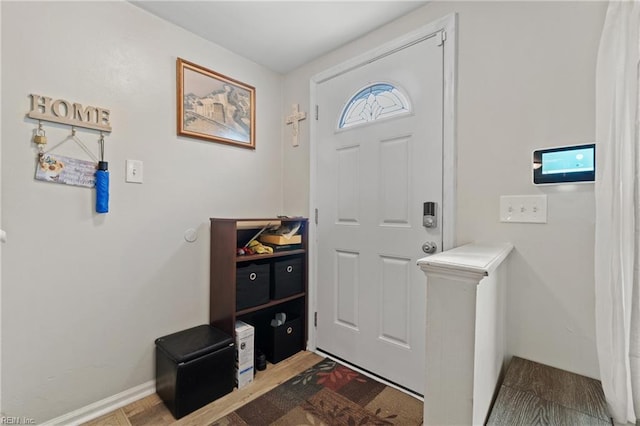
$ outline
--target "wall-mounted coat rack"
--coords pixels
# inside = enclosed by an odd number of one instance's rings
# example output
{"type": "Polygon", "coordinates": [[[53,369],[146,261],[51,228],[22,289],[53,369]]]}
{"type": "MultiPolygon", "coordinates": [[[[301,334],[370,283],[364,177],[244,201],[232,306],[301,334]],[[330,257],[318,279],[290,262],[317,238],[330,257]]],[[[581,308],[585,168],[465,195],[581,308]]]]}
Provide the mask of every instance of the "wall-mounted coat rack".
{"type": "Polygon", "coordinates": [[[31,108],[27,116],[38,121],[38,127],[34,133],[33,141],[38,147],[39,162],[36,171],[36,179],[53,182],[96,188],[96,213],[108,213],[109,185],[108,163],[104,159],[104,132],[111,132],[110,113],[108,109],[74,103],[61,99],[56,99],[31,93],[31,108]],[[71,126],[71,135],[46,152],[44,148],[47,142],[47,137],[42,125],[42,120],[71,126]],[[100,131],[100,159],[98,160],[76,135],[76,127],[100,131]],[[69,140],[73,141],[93,160],[90,162],[66,157],[50,155],[51,151],[69,140]],[[72,171],[68,172],[71,167],[72,171]]]}

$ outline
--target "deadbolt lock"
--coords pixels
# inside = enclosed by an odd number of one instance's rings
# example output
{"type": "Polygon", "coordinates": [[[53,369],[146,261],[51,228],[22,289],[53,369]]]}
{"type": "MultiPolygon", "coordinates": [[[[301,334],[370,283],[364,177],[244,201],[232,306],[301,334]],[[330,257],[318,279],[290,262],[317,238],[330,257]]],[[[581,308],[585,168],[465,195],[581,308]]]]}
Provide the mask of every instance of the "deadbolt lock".
{"type": "Polygon", "coordinates": [[[427,228],[437,228],[437,204],[434,202],[425,202],[423,205],[423,226],[427,228]]]}

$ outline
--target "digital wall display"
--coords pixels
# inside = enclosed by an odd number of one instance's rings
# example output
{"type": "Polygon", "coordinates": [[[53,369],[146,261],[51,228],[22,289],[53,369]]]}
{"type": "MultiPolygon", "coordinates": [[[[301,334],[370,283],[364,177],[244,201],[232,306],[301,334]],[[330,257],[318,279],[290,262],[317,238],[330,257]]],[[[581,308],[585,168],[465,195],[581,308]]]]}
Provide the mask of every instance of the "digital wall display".
{"type": "Polygon", "coordinates": [[[585,144],[587,145],[569,146],[536,150],[533,154],[533,180],[535,184],[550,184],[580,182],[589,182],[595,180],[596,161],[595,148],[595,144],[585,144]]]}

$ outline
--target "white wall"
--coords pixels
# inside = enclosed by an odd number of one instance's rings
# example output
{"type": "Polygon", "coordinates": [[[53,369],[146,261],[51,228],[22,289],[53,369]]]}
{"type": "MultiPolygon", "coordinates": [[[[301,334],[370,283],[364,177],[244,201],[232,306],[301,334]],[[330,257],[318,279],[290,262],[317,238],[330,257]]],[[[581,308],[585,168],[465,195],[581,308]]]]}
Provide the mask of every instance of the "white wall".
{"type": "MultiPolygon", "coordinates": [[[[209,217],[263,216],[280,214],[282,205],[280,112],[282,77],[228,51],[154,17],[127,2],[2,2],[2,225],[11,237],[2,252],[2,407],[5,414],[47,420],[154,379],[154,339],[165,334],[208,322],[209,217]],[[31,92],[111,109],[112,134],[106,137],[106,154],[111,174],[110,213],[103,215],[94,214],[94,190],[34,181],[36,150],[30,139],[36,123],[26,117],[31,92]],[[179,56],[257,87],[257,150],[253,151],[176,136],[175,62],[179,56]],[[144,160],[144,184],[124,183],[125,158],[144,160]],[[187,228],[197,228],[198,242],[186,243],[182,236],[187,228]]],[[[69,128],[46,124],[49,148],[69,134],[69,128]]],[[[78,137],[97,153],[97,133],[79,131],[78,137]]],[[[77,148],[74,155],[84,158],[77,148]]]]}
{"type": "MultiPolygon", "coordinates": [[[[473,241],[512,242],[517,250],[511,255],[510,284],[508,290],[507,337],[509,353],[593,377],[599,377],[595,345],[593,273],[594,213],[593,185],[546,187],[537,187],[531,184],[531,153],[536,148],[594,141],[594,89],[596,54],[607,3],[601,2],[434,2],[287,75],[284,86],[283,109],[294,103],[309,106],[309,79],[315,74],[449,13],[457,12],[459,17],[457,160],[457,244],[473,241]],[[504,224],[498,221],[499,195],[548,194],[548,225],[504,224]]],[[[285,211],[308,215],[309,155],[309,125],[303,121],[299,147],[293,149],[285,136],[283,144],[284,171],[283,180],[285,211]]]]}
{"type": "MultiPolygon", "coordinates": [[[[1,387],[2,379],[2,305],[1,301],[2,289],[2,244],[0,241],[0,413],[3,413],[2,392],[2,385],[1,387]]],[[[1,189],[2,175],[1,171],[2,169],[1,155],[2,147],[1,139],[2,131],[2,121],[0,118],[0,187],[1,189]]],[[[0,230],[2,226],[2,198],[0,192],[0,230]]],[[[2,31],[0,31],[0,57],[1,59],[2,43],[2,31]]],[[[2,21],[2,8],[0,5],[0,26],[2,21]]],[[[0,84],[0,99],[2,99],[2,85],[0,84]]],[[[2,70],[0,65],[0,82],[2,81],[2,70]]],[[[0,101],[0,117],[2,117],[2,106],[0,101]]]]}

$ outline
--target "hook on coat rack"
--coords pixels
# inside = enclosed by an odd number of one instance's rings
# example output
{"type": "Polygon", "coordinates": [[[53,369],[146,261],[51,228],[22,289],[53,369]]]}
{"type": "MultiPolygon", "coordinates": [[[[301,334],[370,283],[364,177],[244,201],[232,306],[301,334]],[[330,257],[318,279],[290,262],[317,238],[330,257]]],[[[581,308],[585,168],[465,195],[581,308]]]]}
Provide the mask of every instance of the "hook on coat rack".
{"type": "Polygon", "coordinates": [[[70,140],[74,141],[78,146],[96,163],[100,162],[98,159],[87,147],[76,135],[76,130],[73,125],[71,129],[71,134],[64,139],[60,142],[48,150],[40,153],[40,155],[51,152],[63,144],[70,140]]]}

